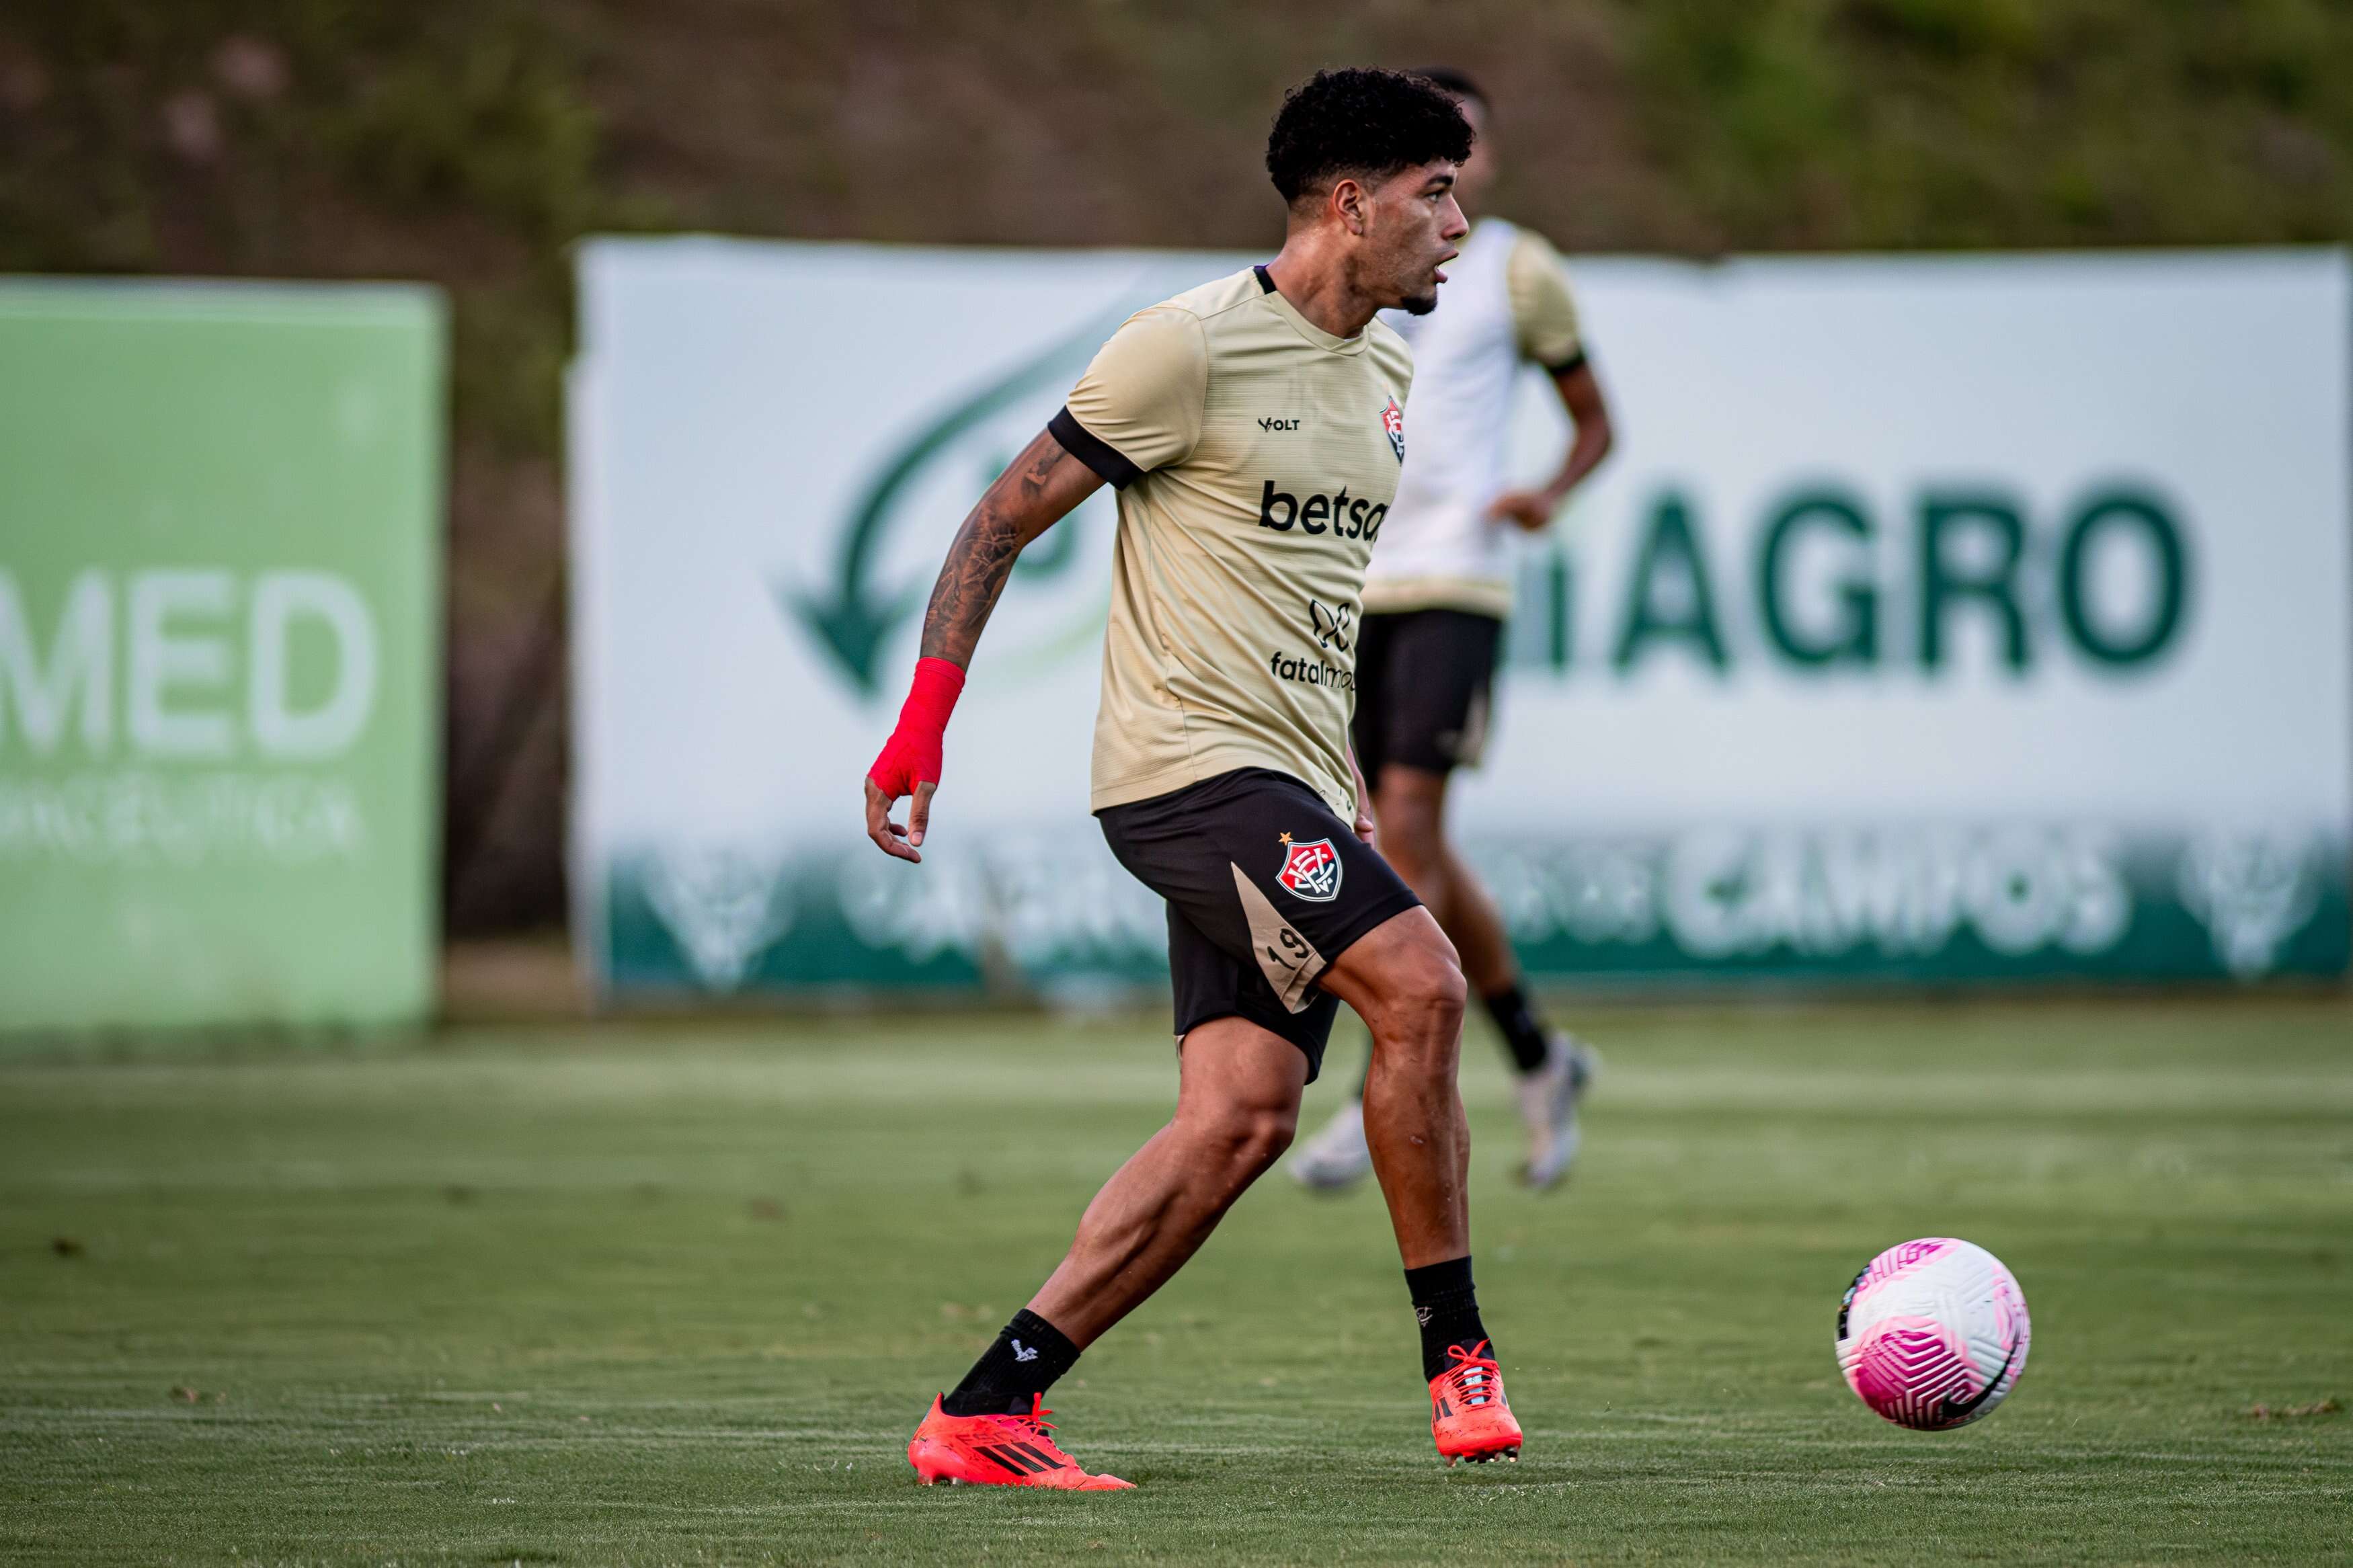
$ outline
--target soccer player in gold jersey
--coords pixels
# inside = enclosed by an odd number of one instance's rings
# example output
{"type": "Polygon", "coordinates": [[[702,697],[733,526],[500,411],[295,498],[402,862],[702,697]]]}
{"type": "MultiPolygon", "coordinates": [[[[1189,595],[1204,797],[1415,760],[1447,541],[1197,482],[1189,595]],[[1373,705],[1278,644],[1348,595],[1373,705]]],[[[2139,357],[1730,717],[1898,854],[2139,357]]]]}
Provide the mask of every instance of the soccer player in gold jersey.
{"type": "Polygon", "coordinates": [[[934,1402],[908,1449],[921,1479],[1108,1490],[1127,1483],[1084,1471],[1045,1434],[1042,1395],[1080,1353],[1170,1279],[1289,1142],[1340,1001],[1362,1016],[1375,1037],[1364,1121],[1423,1338],[1434,1437],[1448,1460],[1516,1456],[1521,1439],[1472,1289],[1466,1205],[1467,1128],[1454,1082],[1466,988],[1452,944],[1377,851],[1348,740],[1363,577],[1405,460],[1411,357],[1378,310],[1430,311],[1466,226],[1451,191],[1473,133],[1452,98],[1419,77],[1353,68],[1319,74],[1287,96],[1270,137],[1267,169],[1289,209],[1285,243],[1274,258],[1138,312],[1106,342],[1061,409],[980,500],[953,542],[926,616],[913,691],[865,785],[869,837],[886,854],[918,862],[941,770],[942,734],[981,631],[1018,553],[1104,482],[1119,489],[1113,590],[1093,753],[1092,805],[1116,858],[1167,900],[1180,1079],[1176,1113],[1100,1190],[1062,1262],[955,1388],[934,1402]]]}

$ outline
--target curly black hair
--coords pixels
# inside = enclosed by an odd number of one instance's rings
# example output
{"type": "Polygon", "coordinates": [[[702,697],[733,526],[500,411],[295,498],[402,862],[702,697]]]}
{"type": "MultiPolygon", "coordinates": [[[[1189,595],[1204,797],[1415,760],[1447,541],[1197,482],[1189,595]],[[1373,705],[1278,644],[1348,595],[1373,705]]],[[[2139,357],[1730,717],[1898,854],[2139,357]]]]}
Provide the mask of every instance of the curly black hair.
{"type": "Polygon", "coordinates": [[[1271,132],[1265,160],[1269,173],[1286,203],[1293,204],[1347,175],[1385,177],[1416,165],[1441,160],[1459,163],[1469,156],[1474,134],[1453,98],[1426,77],[1380,68],[1353,68],[1319,72],[1287,93],[1271,132]]]}

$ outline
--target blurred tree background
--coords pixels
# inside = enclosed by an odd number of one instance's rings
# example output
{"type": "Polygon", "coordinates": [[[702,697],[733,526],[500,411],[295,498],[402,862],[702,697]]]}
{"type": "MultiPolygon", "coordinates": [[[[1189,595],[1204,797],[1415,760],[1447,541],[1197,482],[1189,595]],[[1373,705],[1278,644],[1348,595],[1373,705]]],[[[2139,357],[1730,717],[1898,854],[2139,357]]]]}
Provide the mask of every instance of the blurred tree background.
{"type": "Polygon", "coordinates": [[[1264,128],[1284,85],[1328,63],[1458,64],[1493,93],[1506,167],[1495,204],[1571,248],[1709,256],[1734,251],[2342,241],[2353,214],[2353,5],[2336,0],[16,0],[0,13],[0,270],[433,279],[455,302],[455,406],[449,578],[448,917],[456,934],[551,924],[563,919],[564,685],[560,392],[570,330],[568,245],[586,232],[689,228],[765,236],[959,243],[1271,247],[1281,215],[1259,169],[1264,128]]]}

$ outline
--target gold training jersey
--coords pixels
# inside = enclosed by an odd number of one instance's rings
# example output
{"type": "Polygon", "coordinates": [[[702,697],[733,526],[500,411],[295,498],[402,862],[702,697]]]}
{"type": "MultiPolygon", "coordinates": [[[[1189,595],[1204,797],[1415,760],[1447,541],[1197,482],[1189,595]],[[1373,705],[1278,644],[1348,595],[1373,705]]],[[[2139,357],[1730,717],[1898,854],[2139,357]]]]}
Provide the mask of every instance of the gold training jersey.
{"type": "Polygon", "coordinates": [[[1400,474],[1412,359],[1398,333],[1377,321],[1346,340],[1313,326],[1257,267],[1189,291],[1131,317],[1104,345],[1049,427],[1059,442],[1119,489],[1113,591],[1092,756],[1092,810],[1154,797],[1241,767],[1266,767],[1300,779],[1347,819],[1356,805],[1345,751],[1355,689],[1355,645],[1366,567],[1400,474]]]}

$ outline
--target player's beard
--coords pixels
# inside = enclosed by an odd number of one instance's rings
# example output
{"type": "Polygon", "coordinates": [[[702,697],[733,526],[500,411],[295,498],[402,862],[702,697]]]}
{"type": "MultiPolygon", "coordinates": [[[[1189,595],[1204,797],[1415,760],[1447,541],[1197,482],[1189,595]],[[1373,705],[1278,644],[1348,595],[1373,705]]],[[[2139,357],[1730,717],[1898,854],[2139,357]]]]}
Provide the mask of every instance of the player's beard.
{"type": "Polygon", "coordinates": [[[1415,316],[1423,316],[1430,313],[1438,307],[1438,293],[1434,289],[1429,293],[1407,297],[1400,301],[1400,308],[1409,314],[1415,316]]]}

